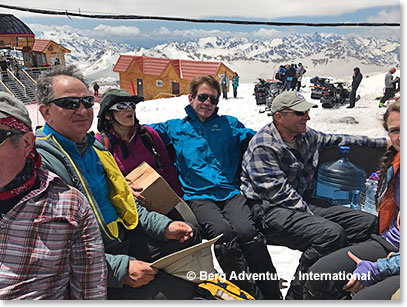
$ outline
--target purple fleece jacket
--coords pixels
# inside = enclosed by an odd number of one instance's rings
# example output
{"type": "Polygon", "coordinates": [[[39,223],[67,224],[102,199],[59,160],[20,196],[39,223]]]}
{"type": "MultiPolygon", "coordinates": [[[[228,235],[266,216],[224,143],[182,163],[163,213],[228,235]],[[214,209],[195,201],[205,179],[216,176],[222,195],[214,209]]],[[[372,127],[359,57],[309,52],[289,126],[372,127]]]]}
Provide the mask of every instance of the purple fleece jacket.
{"type": "MultiPolygon", "coordinates": [[[[132,138],[127,146],[128,146],[129,155],[125,160],[122,151],[119,145],[114,145],[111,151],[121,171],[125,176],[144,161],[148,163],[152,167],[162,176],[177,194],[178,196],[183,197],[183,193],[180,182],[179,182],[175,167],[170,158],[165,146],[158,133],[152,127],[144,126],[150,132],[157,151],[159,153],[162,166],[162,169],[156,166],[156,158],[144,145],[140,136],[137,132],[132,138]]],[[[101,140],[101,135],[96,135],[97,139],[101,140]]]]}

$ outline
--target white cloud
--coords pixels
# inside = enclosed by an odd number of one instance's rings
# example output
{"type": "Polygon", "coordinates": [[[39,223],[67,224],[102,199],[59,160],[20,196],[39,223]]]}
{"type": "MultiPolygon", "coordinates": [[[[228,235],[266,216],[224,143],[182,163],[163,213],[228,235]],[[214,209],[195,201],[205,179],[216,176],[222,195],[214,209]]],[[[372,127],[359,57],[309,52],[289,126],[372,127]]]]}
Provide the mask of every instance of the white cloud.
{"type": "Polygon", "coordinates": [[[98,36],[105,36],[103,35],[112,36],[110,35],[117,36],[125,36],[123,37],[132,36],[137,36],[141,34],[141,32],[139,28],[135,26],[123,26],[125,25],[117,26],[113,26],[102,24],[101,24],[92,29],[98,33],[98,36]]]}
{"type": "Polygon", "coordinates": [[[281,32],[273,29],[268,29],[262,28],[257,31],[251,33],[251,35],[258,38],[262,38],[266,39],[269,38],[273,38],[281,34],[281,32]]]}
{"type": "Polygon", "coordinates": [[[367,17],[367,21],[370,22],[395,23],[399,23],[401,20],[401,11],[399,10],[380,10],[377,15],[367,17]]]}
{"type": "Polygon", "coordinates": [[[181,30],[177,30],[171,31],[165,27],[161,27],[158,29],[153,31],[148,35],[151,36],[165,38],[183,38],[194,39],[206,37],[237,37],[241,36],[248,37],[253,37],[266,39],[274,37],[281,35],[281,32],[276,30],[262,28],[257,31],[247,32],[238,32],[215,30],[204,30],[195,28],[193,29],[181,30]]]}

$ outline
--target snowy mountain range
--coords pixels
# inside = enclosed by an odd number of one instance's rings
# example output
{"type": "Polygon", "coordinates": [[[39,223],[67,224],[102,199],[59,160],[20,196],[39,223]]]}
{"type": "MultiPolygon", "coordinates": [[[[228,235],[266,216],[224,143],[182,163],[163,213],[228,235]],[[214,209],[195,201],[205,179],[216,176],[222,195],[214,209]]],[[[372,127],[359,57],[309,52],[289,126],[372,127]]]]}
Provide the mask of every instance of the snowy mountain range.
{"type": "Polygon", "coordinates": [[[209,37],[180,42],[176,41],[158,45],[149,49],[133,47],[127,44],[123,44],[82,36],[73,32],[69,28],[54,26],[48,30],[37,33],[36,37],[43,39],[51,39],[71,50],[71,54],[66,54],[67,62],[74,63],[83,69],[89,79],[113,78],[118,80],[118,74],[111,71],[120,54],[140,55],[171,58],[216,61],[222,61],[232,69],[238,72],[243,81],[251,81],[257,77],[271,78],[275,69],[281,64],[302,62],[307,68],[309,75],[328,74],[340,77],[347,75],[351,76],[353,67],[357,66],[361,68],[362,72],[373,73],[386,71],[391,67],[400,64],[400,40],[393,38],[382,38],[313,33],[314,34],[290,34],[286,36],[267,40],[251,39],[244,37],[233,37],[229,38],[217,37],[209,37]]]}

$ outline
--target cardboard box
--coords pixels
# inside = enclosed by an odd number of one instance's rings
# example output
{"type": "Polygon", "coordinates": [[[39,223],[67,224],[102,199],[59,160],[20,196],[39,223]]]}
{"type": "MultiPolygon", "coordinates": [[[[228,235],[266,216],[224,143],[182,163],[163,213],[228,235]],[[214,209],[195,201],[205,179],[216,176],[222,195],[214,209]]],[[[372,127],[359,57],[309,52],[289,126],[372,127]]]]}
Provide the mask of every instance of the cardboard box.
{"type": "Polygon", "coordinates": [[[126,177],[131,187],[139,187],[143,188],[142,194],[149,203],[145,205],[146,209],[150,211],[155,211],[165,215],[175,207],[179,203],[183,201],[172,189],[168,183],[147,163],[143,162],[129,174],[126,177]]]}

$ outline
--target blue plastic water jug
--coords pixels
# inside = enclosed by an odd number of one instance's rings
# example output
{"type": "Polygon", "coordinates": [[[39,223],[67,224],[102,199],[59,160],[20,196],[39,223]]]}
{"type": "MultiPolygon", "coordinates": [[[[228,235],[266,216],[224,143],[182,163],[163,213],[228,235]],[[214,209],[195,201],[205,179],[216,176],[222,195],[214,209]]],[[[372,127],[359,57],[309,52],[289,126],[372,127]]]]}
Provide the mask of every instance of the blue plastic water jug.
{"type": "Polygon", "coordinates": [[[365,187],[365,181],[366,175],[365,171],[348,160],[348,156],[350,148],[346,146],[339,146],[339,159],[335,161],[331,161],[321,164],[318,170],[316,192],[316,197],[328,200],[334,205],[341,205],[360,210],[359,200],[360,202],[360,193],[365,187]]]}

